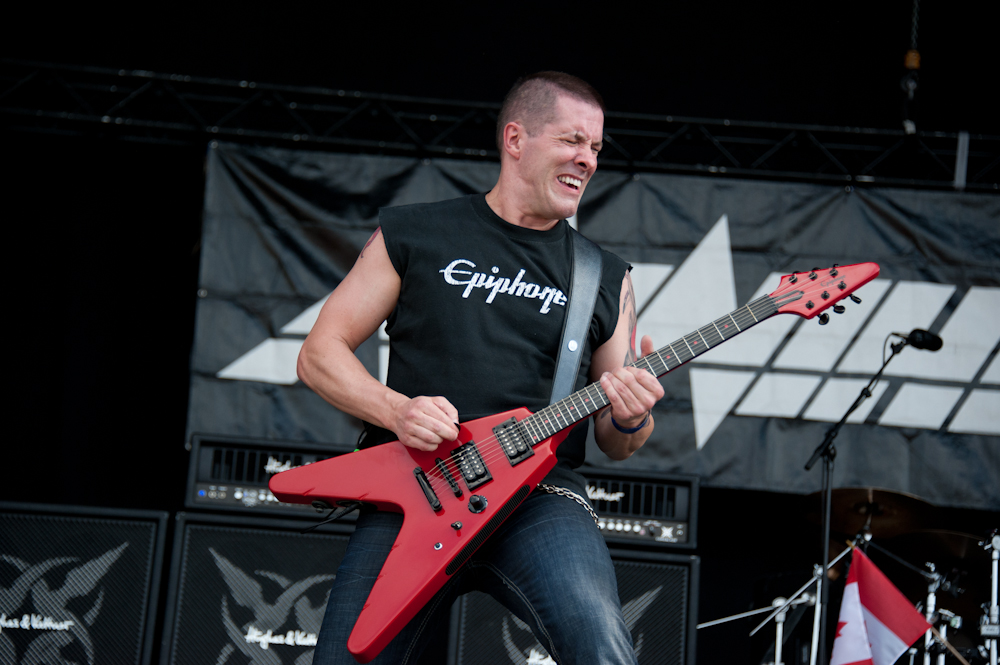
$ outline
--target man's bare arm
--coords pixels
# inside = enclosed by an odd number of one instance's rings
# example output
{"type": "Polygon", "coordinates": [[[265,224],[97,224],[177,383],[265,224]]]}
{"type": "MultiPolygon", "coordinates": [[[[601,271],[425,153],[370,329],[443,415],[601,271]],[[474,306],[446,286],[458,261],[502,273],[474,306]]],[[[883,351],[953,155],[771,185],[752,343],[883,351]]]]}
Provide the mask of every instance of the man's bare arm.
{"type": "MultiPolygon", "coordinates": [[[[612,459],[620,460],[629,457],[645,443],[655,426],[650,409],[665,393],[658,380],[648,370],[625,366],[636,360],[635,341],[637,314],[630,274],[626,274],[621,287],[618,322],[613,336],[593,353],[591,368],[591,380],[599,380],[611,404],[595,415],[595,439],[599,447],[612,459]],[[620,431],[638,427],[645,422],[643,426],[632,434],[620,431]]],[[[647,336],[642,339],[642,354],[646,355],[654,351],[651,339],[647,336]]]]}
{"type": "Polygon", "coordinates": [[[324,305],[299,354],[297,368],[299,378],[332,405],[344,412],[393,431],[405,445],[424,450],[434,450],[441,441],[457,438],[457,410],[443,397],[420,396],[412,399],[384,386],[369,373],[353,353],[359,345],[372,335],[393,310],[400,294],[400,279],[388,256],[382,234],[376,229],[354,266],[324,305]]]}

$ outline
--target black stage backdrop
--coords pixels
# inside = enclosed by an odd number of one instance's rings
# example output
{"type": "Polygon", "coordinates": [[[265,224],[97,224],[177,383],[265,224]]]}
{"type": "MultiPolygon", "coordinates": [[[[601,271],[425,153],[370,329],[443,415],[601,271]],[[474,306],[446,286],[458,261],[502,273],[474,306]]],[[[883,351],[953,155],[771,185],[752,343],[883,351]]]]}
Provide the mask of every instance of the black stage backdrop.
{"type": "MultiPolygon", "coordinates": [[[[887,334],[921,328],[940,333],[945,345],[936,353],[907,347],[888,367],[885,378],[840,433],[834,486],[871,486],[912,493],[942,506],[1000,509],[1000,197],[964,193],[854,188],[663,175],[598,172],[590,184],[577,217],[581,232],[631,262],[640,313],[639,334],[651,334],[658,349],[776,287],[782,273],[871,261],[882,266],[879,278],[859,291],[862,301],[824,326],[792,316],[776,316],[660,379],[668,392],[656,409],[657,429],[643,450],[619,466],[697,474],[710,486],[804,493],[820,489],[820,469],[802,469],[810,454],[882,364],[887,334]]],[[[356,440],[361,423],[333,409],[295,378],[295,357],[324,300],[344,276],[376,226],[378,207],[439,200],[491,189],[499,165],[472,161],[342,155],[215,144],[209,149],[196,329],[192,363],[188,432],[344,444],[356,440]]],[[[375,376],[384,376],[389,341],[381,332],[360,347],[357,354],[375,376]]],[[[599,465],[612,463],[591,447],[587,462],[599,465]]]]}

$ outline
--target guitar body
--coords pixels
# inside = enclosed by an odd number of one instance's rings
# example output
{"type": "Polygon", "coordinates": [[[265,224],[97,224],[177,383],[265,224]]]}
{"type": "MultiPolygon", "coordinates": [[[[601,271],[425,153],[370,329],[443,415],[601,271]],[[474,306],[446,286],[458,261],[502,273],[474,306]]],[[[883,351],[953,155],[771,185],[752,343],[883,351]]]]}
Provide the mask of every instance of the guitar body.
{"type": "Polygon", "coordinates": [[[555,450],[569,432],[567,428],[531,447],[534,454],[512,466],[497,441],[493,428],[512,418],[521,421],[532,413],[523,408],[463,423],[457,441],[442,443],[435,452],[418,451],[396,441],[286,471],[272,477],[268,487],[280,501],[308,504],[318,500],[332,506],[343,501],[360,501],[380,509],[404,514],[403,526],[348,641],[348,649],[361,662],[371,661],[417,613],[556,464],[555,450]],[[452,451],[473,440],[492,478],[471,490],[458,471],[450,474],[463,494],[457,498],[436,460],[449,460],[452,451]],[[422,469],[441,506],[435,511],[413,470],[422,469]],[[485,507],[478,513],[469,508],[472,495],[485,498],[485,507]]]}

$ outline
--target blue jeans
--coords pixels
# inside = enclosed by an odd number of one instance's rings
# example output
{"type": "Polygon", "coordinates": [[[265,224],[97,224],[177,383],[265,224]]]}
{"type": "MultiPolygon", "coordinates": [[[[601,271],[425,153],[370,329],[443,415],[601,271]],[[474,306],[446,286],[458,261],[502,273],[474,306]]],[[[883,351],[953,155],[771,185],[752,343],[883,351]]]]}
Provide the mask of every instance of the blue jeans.
{"type": "MultiPolygon", "coordinates": [[[[636,663],[631,636],[622,615],[615,572],[604,538],[587,511],[569,498],[535,490],[474,556],[372,662],[380,664],[413,665],[435,631],[448,631],[448,612],[459,594],[475,589],[489,593],[526,624],[556,662],[565,665],[578,663],[590,665],[636,663]]],[[[314,655],[313,665],[355,664],[346,647],[347,639],[400,528],[402,516],[394,513],[374,512],[362,514],[337,574],[314,655]]]]}

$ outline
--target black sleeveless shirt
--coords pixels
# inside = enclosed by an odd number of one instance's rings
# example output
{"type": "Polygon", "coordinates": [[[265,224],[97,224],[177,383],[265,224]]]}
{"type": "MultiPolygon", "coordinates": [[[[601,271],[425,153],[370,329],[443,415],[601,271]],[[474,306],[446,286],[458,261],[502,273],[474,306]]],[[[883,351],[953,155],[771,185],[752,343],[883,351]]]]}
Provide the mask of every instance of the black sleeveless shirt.
{"type": "MultiPolygon", "coordinates": [[[[389,257],[401,280],[400,297],[385,326],[390,342],[387,385],[407,396],[443,395],[458,409],[461,422],[524,406],[534,412],[548,404],[571,280],[572,230],[564,219],[548,231],[531,230],[507,223],[493,212],[482,193],[439,203],[380,209],[380,224],[389,257]]],[[[629,265],[614,255],[602,250],[602,279],[575,389],[583,388],[588,382],[591,352],[610,338],[616,327],[621,284],[629,265]]],[[[586,495],[582,478],[570,471],[584,461],[587,420],[578,424],[558,449],[558,464],[546,480],[586,495]]],[[[378,428],[369,428],[363,447],[396,439],[397,435],[378,428]]]]}

